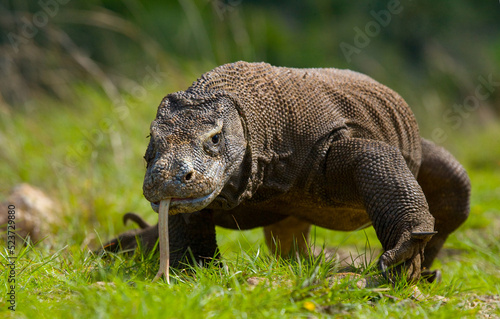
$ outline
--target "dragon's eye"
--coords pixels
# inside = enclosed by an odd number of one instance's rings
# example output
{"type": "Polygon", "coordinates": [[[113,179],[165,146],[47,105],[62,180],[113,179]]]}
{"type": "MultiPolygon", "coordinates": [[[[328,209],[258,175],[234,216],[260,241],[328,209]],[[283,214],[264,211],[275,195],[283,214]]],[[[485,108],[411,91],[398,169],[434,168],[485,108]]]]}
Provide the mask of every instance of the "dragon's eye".
{"type": "Polygon", "coordinates": [[[220,133],[217,134],[213,135],[215,136],[212,136],[211,140],[214,145],[217,145],[219,143],[220,139],[220,133]]]}
{"type": "Polygon", "coordinates": [[[216,130],[218,131],[213,130],[215,131],[210,132],[208,136],[204,142],[203,141],[203,146],[204,150],[208,155],[217,157],[218,156],[224,151],[224,137],[221,130],[216,130]]]}

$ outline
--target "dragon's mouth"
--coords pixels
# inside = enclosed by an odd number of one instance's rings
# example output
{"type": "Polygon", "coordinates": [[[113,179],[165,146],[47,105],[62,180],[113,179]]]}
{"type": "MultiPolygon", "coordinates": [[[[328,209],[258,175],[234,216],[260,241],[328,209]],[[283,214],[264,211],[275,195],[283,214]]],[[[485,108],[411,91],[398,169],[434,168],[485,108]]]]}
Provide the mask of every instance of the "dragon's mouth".
{"type": "MultiPolygon", "coordinates": [[[[170,205],[169,214],[172,215],[179,213],[185,213],[197,211],[202,209],[212,202],[218,192],[214,191],[202,197],[183,198],[179,198],[171,197],[170,200],[170,205]]],[[[154,211],[158,213],[159,209],[160,201],[155,202],[151,202],[151,206],[154,211]]]]}

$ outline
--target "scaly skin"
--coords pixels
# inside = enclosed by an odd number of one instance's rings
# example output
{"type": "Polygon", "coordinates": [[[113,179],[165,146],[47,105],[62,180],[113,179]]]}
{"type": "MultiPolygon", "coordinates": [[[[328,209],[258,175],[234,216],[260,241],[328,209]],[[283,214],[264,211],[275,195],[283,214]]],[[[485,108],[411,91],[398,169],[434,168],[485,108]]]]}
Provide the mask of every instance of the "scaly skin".
{"type": "MultiPolygon", "coordinates": [[[[151,125],[151,139],[145,155],[147,166],[143,189],[144,195],[156,212],[161,199],[171,198],[171,215],[178,220],[171,226],[171,260],[179,267],[189,251],[195,262],[216,256],[215,225],[236,229],[263,227],[268,245],[283,255],[289,254],[294,246],[307,252],[307,237],[311,223],[334,230],[351,231],[372,224],[385,251],[378,262],[384,273],[388,268],[396,267],[396,273],[404,271],[410,280],[418,280],[423,267],[429,267],[449,234],[464,222],[469,212],[470,182],[464,169],[448,152],[421,138],[416,121],[409,107],[399,95],[367,76],[347,70],[329,69],[299,69],[275,67],[262,63],[238,62],[221,66],[205,74],[185,91],[169,94],[159,106],[156,118],[151,125]]],[[[135,235],[139,235],[145,247],[152,249],[159,230],[152,226],[139,231],[129,232],[110,242],[109,249],[129,248],[135,246],[135,235]]]]}

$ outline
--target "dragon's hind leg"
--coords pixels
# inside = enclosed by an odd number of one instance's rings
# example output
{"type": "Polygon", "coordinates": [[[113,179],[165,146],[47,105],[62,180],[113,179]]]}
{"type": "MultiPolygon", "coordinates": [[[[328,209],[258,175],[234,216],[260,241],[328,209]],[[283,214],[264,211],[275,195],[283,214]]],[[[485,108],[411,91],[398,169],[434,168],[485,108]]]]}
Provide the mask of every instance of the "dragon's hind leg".
{"type": "Polygon", "coordinates": [[[429,210],[435,219],[435,229],[437,232],[427,244],[425,248],[424,255],[423,267],[429,268],[443,245],[449,234],[456,230],[467,218],[469,213],[470,183],[467,173],[457,160],[447,151],[443,148],[436,145],[429,141],[422,139],[422,162],[417,180],[423,191],[429,206],[429,210]]]}
{"type": "Polygon", "coordinates": [[[264,227],[264,233],[267,245],[272,253],[283,257],[287,257],[291,255],[295,255],[296,252],[307,255],[309,251],[308,243],[308,239],[310,227],[310,223],[307,222],[292,216],[290,216],[276,223],[264,227]]]}

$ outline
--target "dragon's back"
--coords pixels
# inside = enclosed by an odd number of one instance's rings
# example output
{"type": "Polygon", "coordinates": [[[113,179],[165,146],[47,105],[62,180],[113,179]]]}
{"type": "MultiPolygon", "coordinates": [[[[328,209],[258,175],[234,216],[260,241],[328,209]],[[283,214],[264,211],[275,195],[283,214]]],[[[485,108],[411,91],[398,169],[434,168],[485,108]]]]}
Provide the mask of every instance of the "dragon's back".
{"type": "Polygon", "coordinates": [[[310,153],[313,145],[333,132],[344,128],[349,137],[379,140],[398,148],[406,160],[411,171],[417,174],[421,159],[421,142],[417,123],[411,110],[404,100],[394,91],[365,75],[353,71],[330,68],[315,68],[305,69],[281,67],[275,67],[265,63],[238,62],[223,65],[201,76],[187,91],[196,94],[203,94],[207,92],[224,92],[232,96],[238,103],[239,110],[246,123],[250,141],[254,149],[262,157],[277,157],[285,161],[288,154],[294,153],[292,161],[299,167],[310,153]]]}

